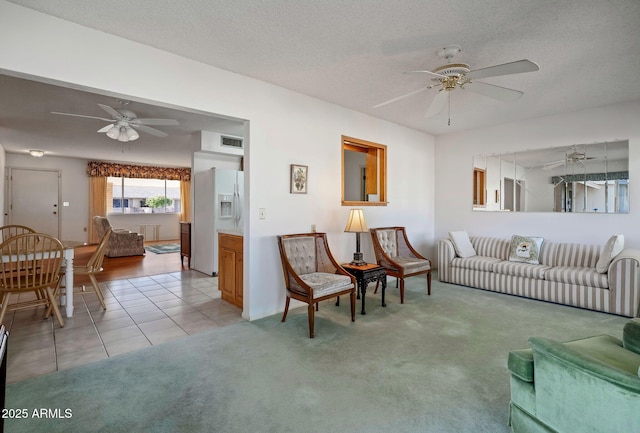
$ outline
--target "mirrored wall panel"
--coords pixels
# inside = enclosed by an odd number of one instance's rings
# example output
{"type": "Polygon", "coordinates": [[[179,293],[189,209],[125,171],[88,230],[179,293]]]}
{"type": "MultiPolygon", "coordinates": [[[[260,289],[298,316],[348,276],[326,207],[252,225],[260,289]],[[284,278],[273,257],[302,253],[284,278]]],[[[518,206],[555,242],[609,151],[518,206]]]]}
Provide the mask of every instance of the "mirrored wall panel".
{"type": "Polygon", "coordinates": [[[478,155],[473,158],[473,210],[479,211],[613,213],[629,213],[629,147],[628,140],[619,140],[612,142],[574,145],[504,154],[478,155]]]}

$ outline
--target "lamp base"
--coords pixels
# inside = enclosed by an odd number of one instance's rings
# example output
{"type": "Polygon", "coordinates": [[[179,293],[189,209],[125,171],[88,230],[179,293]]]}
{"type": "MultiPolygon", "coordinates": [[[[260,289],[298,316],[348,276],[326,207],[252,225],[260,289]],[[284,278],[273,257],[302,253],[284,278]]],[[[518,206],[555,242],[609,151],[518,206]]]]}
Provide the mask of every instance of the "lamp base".
{"type": "Polygon", "coordinates": [[[365,263],[367,262],[363,260],[363,253],[361,252],[355,252],[354,254],[354,258],[352,262],[350,262],[351,265],[355,265],[359,266],[367,264],[365,263]]]}

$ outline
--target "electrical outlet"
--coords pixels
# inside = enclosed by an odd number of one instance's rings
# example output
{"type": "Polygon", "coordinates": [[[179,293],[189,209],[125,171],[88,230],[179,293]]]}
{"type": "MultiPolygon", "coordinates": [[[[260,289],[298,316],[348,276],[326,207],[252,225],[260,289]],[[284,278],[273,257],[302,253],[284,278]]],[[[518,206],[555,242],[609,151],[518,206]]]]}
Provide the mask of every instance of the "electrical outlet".
{"type": "Polygon", "coordinates": [[[316,224],[312,224],[311,227],[311,231],[315,233],[316,231],[316,224]]]}

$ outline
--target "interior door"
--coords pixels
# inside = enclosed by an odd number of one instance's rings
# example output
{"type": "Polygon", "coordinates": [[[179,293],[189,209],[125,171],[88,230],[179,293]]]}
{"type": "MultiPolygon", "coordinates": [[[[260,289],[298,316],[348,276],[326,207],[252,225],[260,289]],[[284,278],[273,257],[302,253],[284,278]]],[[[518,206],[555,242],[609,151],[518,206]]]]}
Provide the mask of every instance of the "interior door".
{"type": "Polygon", "coordinates": [[[10,192],[9,219],[12,224],[23,225],[32,228],[38,232],[60,237],[59,202],[60,198],[59,189],[60,170],[49,170],[10,168],[10,192]]]}

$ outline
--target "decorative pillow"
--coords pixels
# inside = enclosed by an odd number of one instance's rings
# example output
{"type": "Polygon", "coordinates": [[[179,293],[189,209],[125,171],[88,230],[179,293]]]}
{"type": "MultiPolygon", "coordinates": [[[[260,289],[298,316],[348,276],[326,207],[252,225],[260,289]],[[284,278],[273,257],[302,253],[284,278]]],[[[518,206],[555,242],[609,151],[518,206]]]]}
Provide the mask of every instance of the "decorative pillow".
{"type": "Polygon", "coordinates": [[[614,235],[608,240],[601,253],[598,261],[596,265],[596,271],[599,273],[606,273],[611,262],[624,248],[624,235],[614,235]]]}
{"type": "Polygon", "coordinates": [[[457,256],[464,258],[475,256],[476,252],[472,244],[466,231],[455,231],[453,232],[449,232],[449,236],[454,246],[455,251],[457,256]]]}
{"type": "Polygon", "coordinates": [[[519,262],[533,264],[539,264],[539,260],[541,248],[543,241],[543,237],[532,237],[513,235],[510,244],[509,261],[514,262],[519,262]]]}

